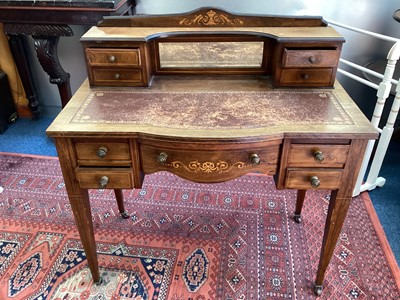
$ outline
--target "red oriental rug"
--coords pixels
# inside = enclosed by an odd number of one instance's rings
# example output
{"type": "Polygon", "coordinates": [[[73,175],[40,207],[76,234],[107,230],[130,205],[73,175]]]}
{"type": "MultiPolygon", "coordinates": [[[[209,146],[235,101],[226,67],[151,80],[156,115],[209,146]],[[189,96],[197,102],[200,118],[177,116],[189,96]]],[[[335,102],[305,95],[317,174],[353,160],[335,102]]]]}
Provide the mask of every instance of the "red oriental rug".
{"type": "MultiPolygon", "coordinates": [[[[53,158],[13,155],[3,153],[0,157],[0,185],[4,189],[0,194],[0,299],[129,299],[170,300],[289,299],[315,299],[312,288],[318,261],[325,216],[330,194],[326,191],[308,191],[301,225],[293,221],[295,191],[276,191],[272,177],[251,174],[226,183],[208,185],[188,182],[168,173],[160,173],[147,176],[142,190],[125,190],[126,206],[131,215],[129,219],[120,218],[112,190],[90,190],[102,284],[93,284],[66,195],[57,159],[53,158]]],[[[400,299],[398,270],[367,194],[353,199],[347,219],[326,275],[325,288],[321,299],[400,299]]]]}

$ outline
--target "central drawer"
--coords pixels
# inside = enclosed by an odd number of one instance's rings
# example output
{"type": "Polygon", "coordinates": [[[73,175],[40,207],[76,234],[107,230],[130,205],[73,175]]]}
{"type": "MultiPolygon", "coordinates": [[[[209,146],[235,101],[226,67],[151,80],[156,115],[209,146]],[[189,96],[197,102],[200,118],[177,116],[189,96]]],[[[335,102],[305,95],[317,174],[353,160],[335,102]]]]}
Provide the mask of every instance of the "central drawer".
{"type": "Polygon", "coordinates": [[[250,172],[259,172],[271,175],[276,173],[278,164],[280,149],[279,145],[274,145],[263,148],[257,147],[251,149],[251,146],[241,149],[224,150],[222,149],[206,150],[201,146],[198,148],[203,150],[183,149],[173,149],[148,145],[141,145],[140,149],[141,163],[143,171],[148,174],[160,171],[168,171],[186,179],[198,182],[220,182],[229,180],[246,174],[250,172]]]}

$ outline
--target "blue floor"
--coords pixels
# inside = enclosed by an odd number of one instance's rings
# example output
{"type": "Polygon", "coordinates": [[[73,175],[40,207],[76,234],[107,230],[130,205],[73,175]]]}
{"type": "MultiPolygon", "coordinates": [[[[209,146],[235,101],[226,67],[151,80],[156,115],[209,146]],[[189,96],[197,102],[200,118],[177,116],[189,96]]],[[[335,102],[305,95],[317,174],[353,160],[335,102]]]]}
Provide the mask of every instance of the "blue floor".
{"type": "Polygon", "coordinates": [[[385,232],[391,247],[395,255],[398,265],[400,262],[400,141],[396,140],[391,142],[382,167],[379,176],[386,179],[385,185],[381,188],[377,188],[369,192],[369,194],[380,221],[385,232]]]}
{"type": "MultiPolygon", "coordinates": [[[[378,216],[383,227],[391,247],[398,263],[400,262],[400,170],[400,141],[392,141],[389,148],[379,175],[387,179],[385,185],[381,188],[377,188],[369,193],[378,216]]],[[[41,117],[36,121],[28,119],[20,119],[14,124],[10,125],[6,132],[0,135],[0,152],[11,152],[50,156],[57,156],[57,154],[52,140],[46,136],[45,131],[53,119],[48,117],[41,117]]]]}
{"type": "Polygon", "coordinates": [[[2,134],[0,134],[0,152],[10,152],[30,154],[50,156],[58,156],[52,139],[47,137],[45,131],[54,118],[45,117],[41,117],[36,121],[29,119],[18,119],[16,123],[10,125],[8,129],[2,134]]]}

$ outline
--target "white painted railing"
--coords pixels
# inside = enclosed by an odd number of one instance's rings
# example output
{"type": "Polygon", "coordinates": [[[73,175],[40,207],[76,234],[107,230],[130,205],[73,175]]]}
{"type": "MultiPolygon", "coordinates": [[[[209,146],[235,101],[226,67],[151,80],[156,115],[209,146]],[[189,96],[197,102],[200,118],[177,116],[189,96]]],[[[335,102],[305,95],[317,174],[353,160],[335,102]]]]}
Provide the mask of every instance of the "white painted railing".
{"type": "Polygon", "coordinates": [[[382,80],[379,85],[344,70],[339,67],[337,72],[377,90],[377,99],[371,122],[373,126],[377,128],[380,134],[374,156],[371,161],[372,154],[376,141],[374,140],[369,140],[364,158],[353,194],[353,196],[359,195],[362,191],[372,190],[377,187],[381,187],[387,182],[385,178],[379,177],[379,173],[394,129],[394,124],[399,113],[400,101],[400,86],[399,81],[393,79],[394,71],[400,56],[400,39],[395,38],[376,33],[328,20],[329,25],[336,26],[365,35],[394,43],[387,55],[387,62],[384,74],[379,73],[341,58],[340,62],[382,80]],[[390,94],[392,85],[396,85],[395,96],[386,124],[383,129],[379,128],[379,123],[381,119],[386,100],[390,94]],[[369,163],[371,163],[368,175],[366,181],[364,182],[369,163]]]}

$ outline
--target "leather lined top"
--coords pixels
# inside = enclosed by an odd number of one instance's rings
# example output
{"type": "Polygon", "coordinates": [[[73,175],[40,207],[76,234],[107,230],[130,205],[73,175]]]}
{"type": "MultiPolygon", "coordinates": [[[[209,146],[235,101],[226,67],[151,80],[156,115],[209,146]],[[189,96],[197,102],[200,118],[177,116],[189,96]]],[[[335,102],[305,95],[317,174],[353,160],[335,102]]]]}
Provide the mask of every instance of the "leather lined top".
{"type": "Polygon", "coordinates": [[[90,92],[70,123],[77,123],[94,124],[98,123],[119,124],[131,124],[156,126],[179,129],[238,129],[277,126],[290,123],[316,125],[332,125],[336,124],[349,125],[354,123],[340,104],[334,94],[330,90],[318,91],[283,91],[285,90],[263,92],[257,91],[223,91],[217,92],[209,91],[195,92],[191,91],[167,92],[159,91],[149,92],[145,90],[128,89],[120,90],[101,89],[90,92]]]}
{"type": "Polygon", "coordinates": [[[340,85],[338,82],[333,89],[273,89],[269,78],[259,76],[249,77],[224,76],[208,77],[171,76],[165,77],[155,77],[151,87],[145,88],[113,87],[90,87],[86,80],[46,132],[51,136],[101,136],[108,135],[130,137],[146,134],[178,138],[232,139],[233,138],[280,138],[284,135],[309,136],[328,134],[346,138],[353,135],[374,138],[377,134],[375,129],[340,85]]]}

